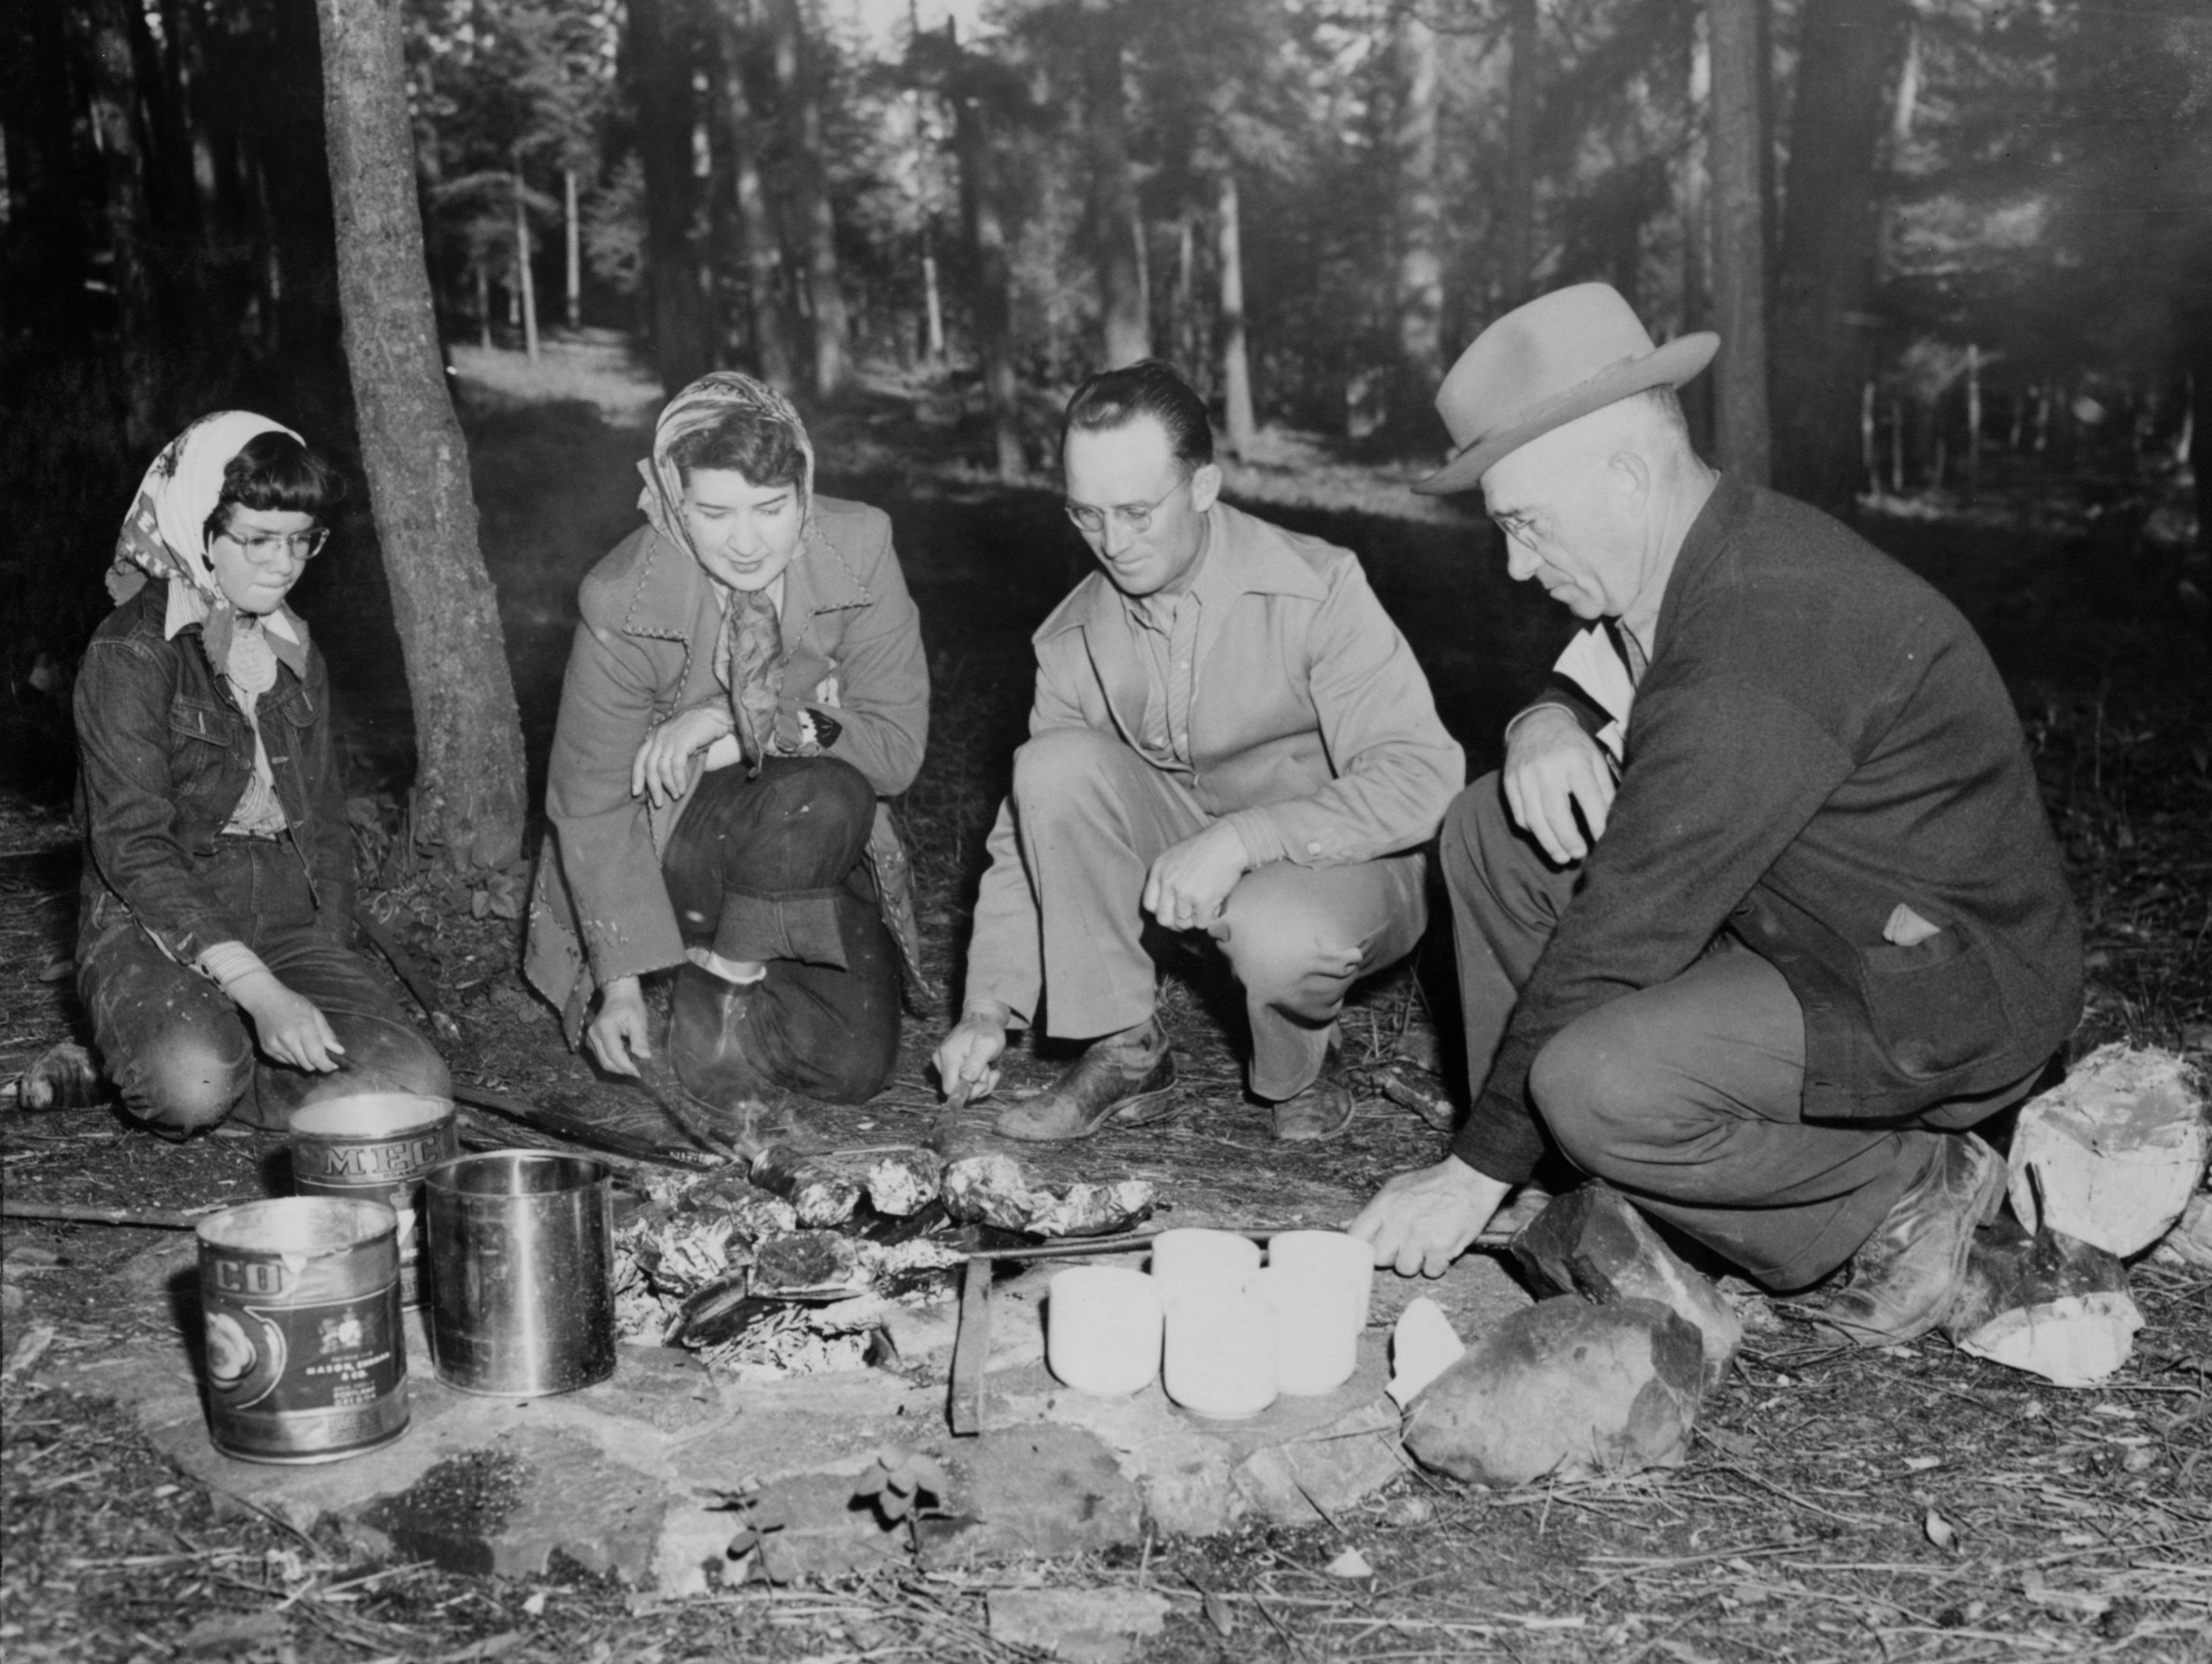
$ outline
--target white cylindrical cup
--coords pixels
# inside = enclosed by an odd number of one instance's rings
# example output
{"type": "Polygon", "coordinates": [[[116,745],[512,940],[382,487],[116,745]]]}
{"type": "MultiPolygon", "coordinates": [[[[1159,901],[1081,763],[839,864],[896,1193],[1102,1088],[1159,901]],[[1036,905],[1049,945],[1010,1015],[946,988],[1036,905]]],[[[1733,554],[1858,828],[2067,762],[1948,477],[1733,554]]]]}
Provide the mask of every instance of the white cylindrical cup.
{"type": "Polygon", "coordinates": [[[1365,1327],[1370,1319],[1375,1270],[1371,1244],[1341,1231],[1310,1230],[1277,1233],[1269,1241],[1267,1262],[1270,1266],[1317,1270],[1341,1277],[1353,1293],[1354,1330],[1365,1327]]]}
{"type": "Polygon", "coordinates": [[[1341,1274],[1329,1268],[1278,1266],[1255,1273],[1247,1284],[1249,1293],[1268,1303],[1274,1309],[1277,1337],[1277,1385],[1285,1395],[1312,1396],[1330,1394],[1350,1379],[1357,1365],[1357,1335],[1353,1290],[1341,1274]]]}
{"type": "Polygon", "coordinates": [[[1249,1238],[1232,1232],[1197,1228],[1177,1228],[1161,1232],[1152,1243],[1151,1271],[1166,1297],[1186,1288],[1210,1289],[1219,1292],[1237,1292],[1261,1266],[1261,1248],[1249,1238]]]}
{"type": "Polygon", "coordinates": [[[1101,1397],[1123,1397],[1140,1390],[1158,1375],[1162,1354],[1164,1314],[1159,1287],[1149,1275],[1124,1268],[1082,1266],[1060,1272],[1051,1279],[1046,1305],[1048,1362],[1054,1376],[1070,1388],[1101,1397]]]}
{"type": "Polygon", "coordinates": [[[1266,1408],[1278,1395],[1274,1305],[1264,1297],[1239,1290],[1186,1285],[1166,1291],[1164,1382],[1170,1398],[1195,1414],[1223,1420],[1249,1417],[1266,1408]]]}

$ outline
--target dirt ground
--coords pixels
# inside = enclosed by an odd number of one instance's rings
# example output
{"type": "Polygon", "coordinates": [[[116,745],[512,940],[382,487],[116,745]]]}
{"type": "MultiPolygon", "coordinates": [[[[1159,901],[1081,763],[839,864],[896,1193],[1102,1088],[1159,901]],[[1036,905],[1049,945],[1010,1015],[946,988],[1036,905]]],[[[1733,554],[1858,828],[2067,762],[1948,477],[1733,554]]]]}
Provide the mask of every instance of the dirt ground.
{"type": "MultiPolygon", "coordinates": [[[[122,1408],[42,1388],[36,1358],[10,1363],[0,1452],[0,1647],[10,1659],[629,1660],[1020,1656],[984,1634],[981,1600],[992,1582],[1156,1588],[1176,1603],[1157,1658],[1879,1659],[2212,1658],[2212,1303],[2204,1275],[2138,1265],[2135,1289],[2148,1321],[2133,1363],[2101,1390],[2066,1393],[1929,1341],[1871,1355],[1810,1346],[1782,1327],[1753,1334],[1741,1375],[1708,1406],[1688,1467],[1674,1473],[1499,1494],[1413,1480],[1328,1528],[1150,1545],[1128,1555],[981,1575],[931,1569],[839,1588],[747,1590],[669,1606],[581,1579],[495,1584],[411,1566],[371,1567],[263,1518],[230,1515],[152,1456],[122,1408]],[[1323,1570],[1357,1546],[1372,1575],[1346,1580],[1323,1570]]],[[[2203,630],[2171,602],[2171,556],[2106,535],[2065,496],[2021,483],[1971,513],[1880,519],[1871,534],[1954,596],[1984,631],[2016,693],[2085,914],[2093,987],[2077,1054],[2113,1037],[2212,1054],[2212,686],[2203,630]]],[[[951,401],[879,388],[817,427],[828,489],[889,509],[924,622],[935,689],[929,761],[902,806],[915,854],[927,969],[950,1001],[985,835],[1027,708],[1030,630],[1076,575],[1080,551],[1048,489],[1007,491],[957,463],[963,416],[951,401]]],[[[605,344],[570,349],[550,386],[511,358],[467,367],[472,461],[534,768],[541,768],[580,574],[630,526],[648,399],[605,344]]],[[[1267,461],[1232,471],[1231,492],[1277,519],[1354,546],[1422,659],[1474,774],[1495,763],[1498,728],[1569,628],[1537,593],[1506,583],[1492,534],[1449,507],[1400,511],[1397,484],[1295,436],[1274,436],[1267,461]]],[[[1151,1175],[1184,1218],[1318,1218],[1437,1150],[1438,1132],[1389,1102],[1366,1103],[1352,1137],[1316,1151],[1277,1151],[1240,1080],[1234,1010],[1201,975],[1169,983],[1187,1108],[1167,1128],[1110,1133],[1046,1167],[1060,1176],[1151,1175]]],[[[520,981],[514,923],[414,874],[389,871],[375,899],[461,1026],[450,1054],[458,1079],[524,1096],[611,1102],[622,1094],[561,1047],[554,1016],[520,981]]],[[[8,1198],[163,1208],[260,1194],[280,1151],[250,1133],[167,1146],[105,1108],[0,1117],[8,1198]]],[[[70,988],[77,845],[64,803],[15,790],[0,796],[0,1080],[82,1025],[70,988]]],[[[9,1347],[43,1328],[55,1357],[173,1321],[135,1266],[159,1232],[9,1224],[5,1233],[9,1347]]],[[[339,550],[298,597],[332,658],[356,787],[371,806],[407,768],[406,709],[375,563],[339,550]]],[[[1355,1061],[1450,1052],[1445,966],[1431,962],[1364,989],[1346,1023],[1355,1061]]],[[[877,1102],[824,1123],[836,1140],[901,1140],[936,1100],[921,1067],[947,1014],[911,1019],[896,1082],[877,1102]]],[[[1057,1060],[1017,1052],[1009,1084],[1041,1084],[1057,1060]]],[[[17,713],[30,747],[55,718],[17,713]]]]}

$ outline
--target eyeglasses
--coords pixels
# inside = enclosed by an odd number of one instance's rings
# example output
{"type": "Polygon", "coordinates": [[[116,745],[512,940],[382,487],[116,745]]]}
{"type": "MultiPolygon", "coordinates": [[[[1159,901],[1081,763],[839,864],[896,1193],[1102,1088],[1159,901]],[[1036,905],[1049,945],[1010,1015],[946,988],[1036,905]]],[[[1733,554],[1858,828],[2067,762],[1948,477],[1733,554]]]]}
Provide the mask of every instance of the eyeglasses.
{"type": "Polygon", "coordinates": [[[1089,537],[1099,537],[1104,534],[1110,516],[1133,535],[1142,535],[1149,530],[1153,517],[1159,508],[1189,481],[1186,479],[1179,482],[1159,498],[1148,505],[1117,506],[1109,509],[1069,501],[1064,502],[1064,512],[1079,530],[1089,537]]]}
{"type": "Polygon", "coordinates": [[[327,530],[319,528],[289,534],[269,534],[247,537],[228,531],[218,534],[236,544],[253,564],[271,565],[281,553],[302,564],[313,558],[325,548],[329,535],[327,530]]]}

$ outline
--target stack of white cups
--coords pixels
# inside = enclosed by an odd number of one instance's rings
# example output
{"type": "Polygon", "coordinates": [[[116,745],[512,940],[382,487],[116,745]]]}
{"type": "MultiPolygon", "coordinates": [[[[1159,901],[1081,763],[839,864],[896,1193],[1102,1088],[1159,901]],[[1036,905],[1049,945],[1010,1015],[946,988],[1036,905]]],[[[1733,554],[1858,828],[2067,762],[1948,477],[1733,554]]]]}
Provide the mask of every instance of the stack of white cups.
{"type": "Polygon", "coordinates": [[[1374,1272],[1369,1245],[1338,1231],[1280,1232],[1271,1240],[1265,1267],[1258,1245],[1235,1232],[1176,1228],[1154,1239],[1150,1275],[1108,1267],[1076,1267],[1053,1278],[1048,1308],[1048,1360],[1056,1377],[1078,1390],[1112,1398],[1139,1391],[1162,1371],[1169,1397],[1196,1414],[1228,1420],[1257,1414],[1279,1396],[1328,1394],[1350,1378],[1357,1364],[1357,1336],[1367,1320],[1374,1272]]]}

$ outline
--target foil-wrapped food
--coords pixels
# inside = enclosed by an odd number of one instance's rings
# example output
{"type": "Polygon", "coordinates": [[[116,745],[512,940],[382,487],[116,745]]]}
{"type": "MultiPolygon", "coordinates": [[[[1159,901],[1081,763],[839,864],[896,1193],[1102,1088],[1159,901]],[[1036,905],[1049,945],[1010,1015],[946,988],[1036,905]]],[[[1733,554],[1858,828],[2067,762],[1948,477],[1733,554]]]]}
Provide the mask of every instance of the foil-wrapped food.
{"type": "Polygon", "coordinates": [[[935,1155],[922,1150],[890,1151],[876,1159],[868,1170],[865,1185],[869,1203],[879,1215],[905,1219],[919,1212],[939,1196],[942,1163],[935,1155]]]}
{"type": "Polygon", "coordinates": [[[990,1152],[957,1159],[945,1167],[941,1192],[947,1212],[953,1218],[1033,1236],[1056,1237],[1103,1235],[1127,1228],[1149,1215],[1157,1199],[1155,1187],[1147,1181],[1125,1180],[1109,1184],[1078,1183],[1058,1189],[1031,1185],[1018,1161],[1002,1152],[990,1152]]]}

